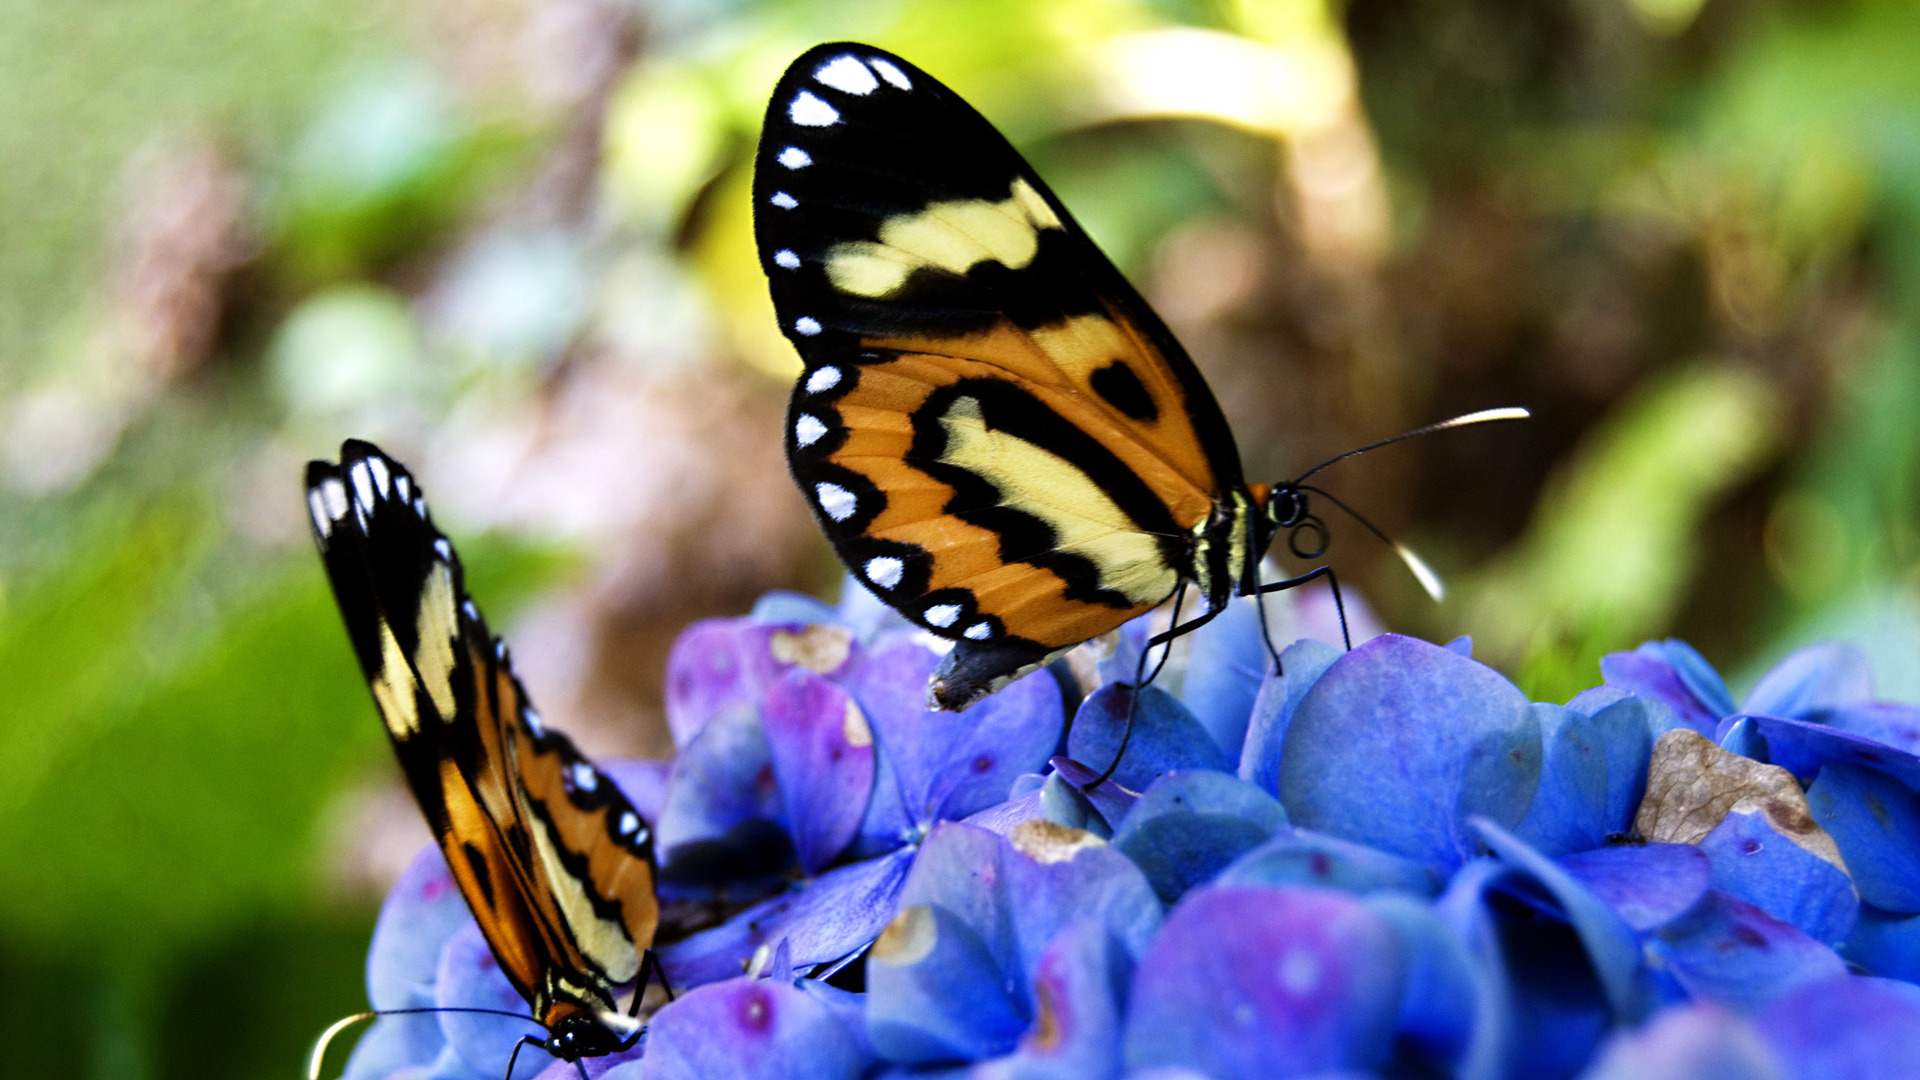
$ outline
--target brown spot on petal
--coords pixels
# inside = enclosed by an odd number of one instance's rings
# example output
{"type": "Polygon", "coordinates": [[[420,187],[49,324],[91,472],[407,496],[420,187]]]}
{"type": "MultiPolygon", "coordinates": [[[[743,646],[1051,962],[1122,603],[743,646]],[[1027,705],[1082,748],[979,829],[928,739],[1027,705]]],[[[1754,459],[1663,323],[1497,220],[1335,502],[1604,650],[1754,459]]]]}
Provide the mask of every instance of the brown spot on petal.
{"type": "Polygon", "coordinates": [[[1053,1053],[1063,1040],[1053,988],[1049,982],[1043,979],[1035,982],[1036,1013],[1033,1025],[1023,1041],[1023,1048],[1037,1053],[1053,1053]]]}
{"type": "Polygon", "coordinates": [[[934,949],[938,934],[930,906],[916,905],[901,910],[882,932],[871,949],[870,955],[872,959],[894,966],[907,966],[924,958],[934,949]]]}
{"type": "Polygon", "coordinates": [[[1647,841],[1697,844],[1731,812],[1761,813],[1774,830],[1810,853],[1844,870],[1845,865],[1831,837],[1814,822],[1799,784],[1787,770],[1732,753],[1692,730],[1676,729],[1663,733],[1655,742],[1651,756],[1646,794],[1636,814],[1635,831],[1647,841]]]}
{"type": "Polygon", "coordinates": [[[771,655],[777,662],[796,665],[816,673],[827,674],[837,670],[848,658],[853,637],[845,628],[816,624],[798,632],[777,631],[771,636],[769,647],[771,655]]]}
{"type": "Polygon", "coordinates": [[[1009,842],[1019,851],[1043,865],[1069,861],[1081,850],[1106,846],[1104,841],[1087,831],[1073,828],[1036,818],[1023,821],[1015,825],[1008,835],[1009,842]]]}

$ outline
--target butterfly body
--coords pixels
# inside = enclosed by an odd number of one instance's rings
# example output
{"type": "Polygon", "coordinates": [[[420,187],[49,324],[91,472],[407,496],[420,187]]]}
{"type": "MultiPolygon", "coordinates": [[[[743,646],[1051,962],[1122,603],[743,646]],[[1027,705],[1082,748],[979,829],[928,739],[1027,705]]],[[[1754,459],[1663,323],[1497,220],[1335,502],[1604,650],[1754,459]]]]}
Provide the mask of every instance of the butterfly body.
{"type": "Polygon", "coordinates": [[[640,1025],[616,1010],[615,989],[642,977],[659,918],[651,828],[613,782],[582,756],[563,733],[545,727],[513,672],[505,644],[494,638],[465,590],[464,572],[451,544],[433,525],[417,484],[405,469],[370,444],[349,439],[339,464],[312,461],[306,476],[312,528],[351,641],[412,792],[504,975],[530,1004],[533,1018],[548,1030],[547,1050],[567,1060],[607,1054],[631,1045],[640,1025]]]}
{"type": "Polygon", "coordinates": [[[928,689],[933,707],[962,708],[1067,649],[1150,610],[1191,581],[1215,610],[1254,583],[1258,561],[1278,524],[1266,485],[1246,485],[1230,429],[1203,377],[1171,333],[998,131],[957,95],[905,61],[868,45],[821,45],[796,60],[773,92],[753,182],[757,241],[781,325],[806,364],[788,409],[786,441],[790,470],[849,570],[912,621],[956,643],[928,689]]]}

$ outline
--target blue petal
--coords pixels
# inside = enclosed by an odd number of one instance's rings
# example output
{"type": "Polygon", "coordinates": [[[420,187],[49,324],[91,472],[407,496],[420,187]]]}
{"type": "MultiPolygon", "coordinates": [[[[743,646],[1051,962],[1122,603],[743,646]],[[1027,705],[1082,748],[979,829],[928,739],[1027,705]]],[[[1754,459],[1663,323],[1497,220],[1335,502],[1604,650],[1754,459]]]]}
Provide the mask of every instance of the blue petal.
{"type": "Polygon", "coordinates": [[[1446,643],[1443,647],[1450,651],[1467,658],[1472,658],[1472,638],[1467,635],[1462,635],[1446,643]]]}
{"type": "Polygon", "coordinates": [[[869,1065],[858,1042],[828,1007],[796,987],[768,980],[737,978],[695,989],[663,1008],[651,1019],[642,1074],[652,1080],[852,1080],[869,1065]]]}
{"type": "Polygon", "coordinates": [[[1048,775],[1039,790],[1045,819],[1070,828],[1085,829],[1104,839],[1112,837],[1112,828],[1085,791],[1065,778],[1061,773],[1055,772],[1048,775]]]}
{"type": "Polygon", "coordinates": [[[1324,887],[1360,894],[1384,891],[1399,891],[1429,897],[1439,892],[1440,882],[1432,870],[1424,865],[1362,845],[1306,829],[1286,828],[1231,863],[1216,879],[1219,884],[1324,887]]]}
{"type": "Polygon", "coordinates": [[[1675,640],[1646,643],[1631,653],[1613,653],[1602,658],[1600,666],[1606,683],[1654,700],[1670,709],[1676,721],[1702,734],[1711,734],[1721,717],[1735,710],[1732,699],[1719,675],[1689,645],[1675,640]]]}
{"type": "Polygon", "coordinates": [[[1666,1011],[1637,1031],[1617,1032],[1582,1080],[1779,1080],[1782,1074],[1772,1054],[1745,1018],[1713,1003],[1700,1003],[1666,1011]]]}
{"type": "Polygon", "coordinates": [[[435,1016],[429,1015],[382,1016],[374,1021],[355,1043],[340,1080],[384,1080],[402,1070],[430,1065],[443,1052],[448,1050],[435,1016]]]}
{"type": "Polygon", "coordinates": [[[1475,1064],[1476,1059],[1491,1056],[1492,1046],[1477,1054],[1475,1041],[1505,1029],[1499,1024],[1482,1022],[1475,964],[1462,939],[1436,915],[1431,905],[1404,894],[1384,892],[1366,898],[1367,905],[1391,927],[1406,958],[1406,976],[1394,1032],[1396,1055],[1403,1063],[1422,1066],[1405,1070],[1411,1074],[1475,1077],[1486,1071],[1475,1064]]]}
{"type": "Polygon", "coordinates": [[[1520,820],[1531,803],[1542,765],[1539,732],[1526,697],[1491,668],[1416,639],[1386,634],[1339,658],[1307,695],[1291,721],[1281,762],[1279,793],[1293,822],[1442,868],[1456,867],[1473,844],[1464,833],[1464,818],[1477,813],[1507,826],[1520,820]]]}
{"type": "Polygon", "coordinates": [[[1730,811],[1699,844],[1712,866],[1714,887],[1730,896],[1746,901],[1775,917],[1793,924],[1815,940],[1832,943],[1845,939],[1858,915],[1859,899],[1845,870],[1805,849],[1774,829],[1762,812],[1730,811]]]}
{"type": "Polygon", "coordinates": [[[1762,677],[1741,707],[1744,712],[1798,718],[1818,711],[1870,700],[1873,696],[1871,669],[1865,654],[1854,645],[1837,642],[1823,642],[1795,651],[1762,677]]]}
{"type": "Polygon", "coordinates": [[[1860,916],[1852,934],[1839,948],[1840,955],[1870,974],[1920,984],[1920,916],[1885,912],[1863,905],[1860,916]]]}
{"type": "Polygon", "coordinates": [[[1920,797],[1906,786],[1878,772],[1835,763],[1823,767],[1806,795],[1813,818],[1834,840],[1863,902],[1894,913],[1920,913],[1920,797]]]}
{"type": "Polygon", "coordinates": [[[1641,845],[1608,847],[1562,857],[1560,867],[1624,919],[1636,932],[1660,928],[1691,911],[1704,897],[1710,887],[1712,873],[1708,857],[1695,845],[1652,843],[1641,845]]]}
{"type": "Polygon", "coordinates": [[[1058,776],[1084,794],[1103,821],[1109,824],[1123,820],[1138,800],[1138,794],[1123,787],[1114,779],[1108,779],[1093,787],[1088,787],[1100,774],[1096,771],[1068,757],[1060,756],[1049,761],[1058,776]]]}
{"type": "MultiPolygon", "coordinates": [[[[970,815],[961,821],[1000,835],[1005,835],[1021,822],[1037,819],[1049,820],[1046,805],[1041,791],[1037,790],[970,815]]],[[[1085,825],[1070,826],[1080,828],[1085,825]]]]}
{"type": "Polygon", "coordinates": [[[863,640],[870,640],[883,633],[904,630],[909,631],[917,629],[895,610],[871,591],[858,577],[848,572],[843,578],[840,600],[836,610],[837,621],[854,629],[863,640]]]}
{"type": "Polygon", "coordinates": [[[663,697],[667,722],[676,747],[684,748],[709,720],[730,708],[743,705],[757,708],[777,667],[767,646],[771,629],[746,618],[702,620],[691,625],[677,638],[668,656],[663,697]]]}
{"type": "Polygon", "coordinates": [[[1637,702],[1622,701],[1589,717],[1568,708],[1538,703],[1532,707],[1541,729],[1543,766],[1539,786],[1525,818],[1513,829],[1516,835],[1541,852],[1553,856],[1602,847],[1611,837],[1629,832],[1646,787],[1652,740],[1644,710],[1637,702]]]}
{"type": "MultiPolygon", "coordinates": [[[[479,1008],[519,1014],[522,1018],[463,1012],[441,1012],[436,1016],[447,1041],[467,1068],[484,1075],[501,1076],[516,1044],[525,1036],[545,1037],[544,1029],[529,1016],[529,1006],[502,973],[478,926],[470,926],[454,934],[443,951],[437,980],[435,1005],[444,1008],[479,1008]]],[[[534,1045],[522,1049],[515,1064],[514,1077],[532,1077],[556,1059],[534,1045]]]]}
{"type": "Polygon", "coordinates": [[[1283,674],[1271,675],[1263,682],[1255,701],[1238,768],[1238,775],[1270,794],[1277,795],[1282,747],[1292,719],[1305,695],[1343,653],[1340,649],[1317,640],[1303,639],[1285,648],[1281,655],[1283,674]]]}
{"type": "Polygon", "coordinates": [[[1233,766],[1228,755],[1177,699],[1154,685],[1139,692],[1130,738],[1126,735],[1128,706],[1134,692],[1125,684],[1108,684],[1098,689],[1082,703],[1068,735],[1068,753],[1076,761],[1098,771],[1106,770],[1126,739],[1126,755],[1112,774],[1115,782],[1134,791],[1144,791],[1158,776],[1175,769],[1209,769],[1228,772],[1233,766]]]}
{"type": "Polygon", "coordinates": [[[1874,740],[1908,753],[1920,753],[1920,706],[1887,702],[1864,702],[1816,712],[1807,718],[1814,722],[1874,740]]]}
{"type": "MultiPolygon", "coordinates": [[[[421,1008],[435,1005],[434,986],[446,944],[460,928],[473,926],[470,910],[453,879],[437,846],[427,845],[413,858],[382,904],[367,961],[368,999],[375,1009],[421,1008]]],[[[380,1019],[374,1026],[382,1030],[382,1054],[390,1053],[402,1064],[427,1064],[439,1054],[445,1039],[433,1016],[395,1016],[380,1019]]]]}
{"type": "Polygon", "coordinates": [[[763,720],[771,761],[791,824],[794,845],[803,872],[814,876],[827,868],[854,839],[871,795],[875,770],[872,732],[863,714],[843,690],[812,672],[797,669],[775,683],[768,694],[763,720]]]}
{"type": "Polygon", "coordinates": [[[1898,779],[1911,788],[1920,789],[1920,757],[1869,737],[1822,724],[1786,718],[1755,715],[1750,718],[1767,742],[1771,763],[1783,767],[1804,782],[1810,782],[1825,764],[1838,763],[1875,770],[1898,779]]]}
{"type": "Polygon", "coordinates": [[[1286,826],[1286,813],[1277,801],[1254,786],[1225,773],[1197,770],[1167,772],[1148,789],[1114,833],[1112,843],[1140,867],[1162,901],[1171,904],[1192,888],[1213,878],[1221,869],[1286,826]]]}
{"type": "MultiPolygon", "coordinates": [[[[628,1050],[600,1057],[583,1058],[577,1064],[564,1061],[555,1061],[535,1077],[535,1080],[577,1080],[583,1068],[589,1080],[641,1080],[643,1069],[641,1063],[645,1058],[646,1040],[644,1035],[637,1044],[628,1050]]],[[[499,1080],[485,1077],[476,1080],[499,1080]]]]}
{"type": "Polygon", "coordinates": [[[1766,742],[1752,718],[1744,716],[1736,716],[1723,721],[1718,741],[1721,748],[1729,752],[1763,763],[1771,763],[1766,742]]]}
{"type": "Polygon", "coordinates": [[[1833,950],[1750,904],[1713,890],[1685,917],[1661,929],[1647,946],[1688,994],[1745,1009],[1757,1008],[1804,984],[1846,972],[1845,964],[1833,950]]]}
{"type": "Polygon", "coordinates": [[[1011,1052],[1030,1018],[987,943],[960,917],[938,904],[905,903],[867,957],[867,1034],[879,1055],[898,1064],[923,1064],[977,1060],[1011,1052]]]}
{"type": "Polygon", "coordinates": [[[794,966],[802,969],[840,959],[874,938],[892,915],[896,898],[913,859],[912,849],[831,870],[794,891],[763,902],[738,913],[724,923],[657,949],[674,987],[702,984],[743,972],[758,948],[787,940],[794,966]]]}
{"type": "Polygon", "coordinates": [[[1871,978],[1843,976],[1803,987],[1762,1010],[1753,1020],[1756,1028],[1778,1056],[1788,1076],[1856,1080],[1909,1080],[1920,1073],[1920,995],[1909,985],[1871,978]]]}
{"type": "Polygon", "coordinates": [[[1081,919],[1067,924],[1040,955],[1032,978],[1034,1019],[1011,1056],[982,1064],[973,1074],[974,1080],[1068,1080],[1116,1075],[1121,1067],[1120,1048],[1126,991],[1133,965],[1130,957],[1099,920],[1081,919]]]}
{"type": "Polygon", "coordinates": [[[707,720],[674,762],[665,805],[656,826],[657,843],[662,855],[662,879],[673,882],[696,883],[748,880],[779,872],[791,864],[793,852],[779,786],[775,780],[767,739],[757,709],[738,704],[707,720]]]}
{"type": "Polygon", "coordinates": [[[1260,627],[1259,612],[1251,598],[1233,600],[1218,617],[1192,634],[1188,661],[1179,698],[1217,746],[1230,753],[1243,745],[1256,696],[1272,663],[1260,627]]]}
{"type": "Polygon", "coordinates": [[[759,623],[791,625],[834,625],[842,622],[840,610],[810,595],[784,590],[776,590],[763,594],[753,605],[748,618],[759,623]]]}
{"type": "Polygon", "coordinates": [[[1303,1076],[1334,1068],[1379,1066],[1390,1060],[1407,965],[1390,925],[1362,902],[1345,894],[1324,890],[1217,886],[1195,891],[1177,908],[1138,964],[1129,997],[1125,1053],[1130,1068],[1183,1064],[1218,1080],[1303,1076]]]}

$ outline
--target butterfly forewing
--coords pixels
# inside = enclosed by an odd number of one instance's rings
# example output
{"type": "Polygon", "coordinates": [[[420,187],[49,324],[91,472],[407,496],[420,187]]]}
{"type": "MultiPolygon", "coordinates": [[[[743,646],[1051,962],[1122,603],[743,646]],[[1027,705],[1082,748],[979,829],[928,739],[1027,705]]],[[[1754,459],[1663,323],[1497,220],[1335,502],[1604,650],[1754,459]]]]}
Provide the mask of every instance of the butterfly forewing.
{"type": "Polygon", "coordinates": [[[562,733],[544,728],[498,643],[465,591],[463,569],[449,541],[434,528],[416,482],[402,467],[366,442],[345,443],[341,463],[311,462],[307,486],[315,533],[350,637],[412,790],[504,972],[550,1027],[568,1013],[612,1008],[614,986],[634,979],[657,922],[650,828],[612,782],[583,758],[562,733]]]}
{"type": "Polygon", "coordinates": [[[909,617],[957,642],[983,675],[1000,675],[1117,625],[1168,596],[1188,562],[1191,533],[1241,480],[1231,435],[1197,370],[1157,318],[1004,138],[956,94],[900,58],[860,44],[814,48],[792,65],[773,94],[760,143],[754,190],[757,241],[781,325],[806,362],[791,404],[786,438],[791,468],[848,567],[909,617]]]}

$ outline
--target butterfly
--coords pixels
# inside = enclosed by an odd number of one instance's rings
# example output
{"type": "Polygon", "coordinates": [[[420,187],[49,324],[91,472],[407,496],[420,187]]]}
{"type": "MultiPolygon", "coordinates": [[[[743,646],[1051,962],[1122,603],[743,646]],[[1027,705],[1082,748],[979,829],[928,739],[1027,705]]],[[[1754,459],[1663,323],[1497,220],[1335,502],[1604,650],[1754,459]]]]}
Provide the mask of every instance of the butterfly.
{"type": "MultiPolygon", "coordinates": [[[[1211,619],[1232,598],[1333,577],[1326,566],[1286,582],[1259,582],[1260,559],[1279,530],[1313,527],[1324,549],[1325,529],[1310,513],[1306,485],[1247,483],[1224,415],[1196,366],[1167,328],[1007,140],[959,95],[899,57],[864,44],[830,43],[808,50],[779,79],[768,108],[756,157],[753,190],[756,243],[782,329],[805,363],[790,402],[785,441],[790,470],[848,570],[908,619],[954,644],[929,683],[929,707],[959,710],[1074,647],[1158,606],[1187,582],[1197,586],[1211,619]]],[[[1421,430],[1513,417],[1522,410],[1490,410],[1421,430]]]]}
{"type": "Polygon", "coordinates": [[[655,960],[651,950],[659,920],[652,829],[612,780],[584,758],[563,733],[545,726],[513,671],[506,644],[493,636],[465,588],[463,567],[449,540],[435,528],[419,485],[405,468],[368,442],[347,440],[339,464],[316,460],[307,465],[306,493],[313,532],[349,637],[407,781],[499,966],[548,1033],[544,1048],[565,1061],[604,1055],[632,1047],[642,1024],[616,1008],[616,987],[637,981],[634,1012],[655,960]]]}

